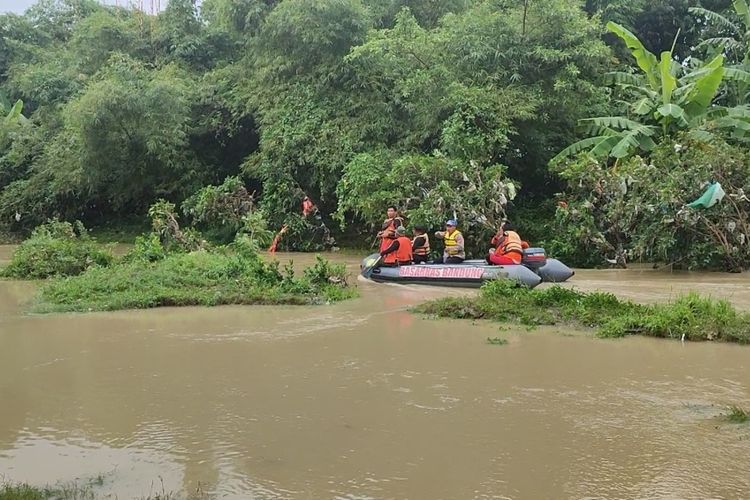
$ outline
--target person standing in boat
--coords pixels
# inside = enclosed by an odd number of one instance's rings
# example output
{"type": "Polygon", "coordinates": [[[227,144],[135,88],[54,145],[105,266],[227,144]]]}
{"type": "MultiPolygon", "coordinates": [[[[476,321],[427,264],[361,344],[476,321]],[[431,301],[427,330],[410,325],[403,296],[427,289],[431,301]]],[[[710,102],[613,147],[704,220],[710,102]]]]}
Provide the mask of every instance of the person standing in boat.
{"type": "Polygon", "coordinates": [[[403,220],[400,216],[396,207],[390,205],[387,209],[387,218],[384,222],[381,228],[381,231],[377,233],[377,238],[381,238],[381,243],[379,249],[381,253],[391,245],[396,239],[396,229],[401,226],[403,226],[403,220]]]}
{"type": "Polygon", "coordinates": [[[383,266],[391,267],[409,265],[412,263],[413,256],[412,251],[412,240],[406,236],[406,229],[402,226],[398,226],[395,231],[396,237],[388,247],[379,253],[383,259],[383,266]]]}
{"type": "Polygon", "coordinates": [[[521,264],[523,257],[523,250],[529,247],[528,243],[522,240],[511,223],[505,222],[492,239],[490,243],[494,246],[489,250],[489,254],[487,260],[490,264],[501,265],[517,265],[521,264]]]}
{"type": "Polygon", "coordinates": [[[444,241],[445,248],[442,260],[442,263],[449,264],[459,264],[463,262],[465,258],[464,241],[463,235],[457,228],[457,222],[451,219],[446,222],[446,231],[439,231],[435,233],[435,237],[444,241]]]}
{"type": "Polygon", "coordinates": [[[422,225],[415,225],[414,230],[414,237],[412,240],[412,245],[413,263],[418,264],[423,263],[427,263],[430,251],[430,245],[426,227],[422,225]]]}

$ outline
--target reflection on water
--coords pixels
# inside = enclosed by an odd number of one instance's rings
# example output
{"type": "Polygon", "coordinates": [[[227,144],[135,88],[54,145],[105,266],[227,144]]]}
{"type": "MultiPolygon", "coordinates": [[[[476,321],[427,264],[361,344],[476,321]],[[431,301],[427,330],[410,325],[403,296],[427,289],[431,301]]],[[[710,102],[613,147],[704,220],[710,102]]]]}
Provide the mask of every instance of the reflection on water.
{"type": "MultiPolygon", "coordinates": [[[[169,490],[192,491],[199,487],[216,496],[242,498],[741,498],[750,496],[750,427],[724,424],[715,417],[730,403],[750,408],[750,351],[742,346],[683,343],[640,338],[612,341],[592,339],[590,334],[549,329],[528,332],[503,325],[431,320],[407,313],[407,307],[429,297],[471,292],[412,286],[380,285],[357,281],[363,295],[357,300],[326,307],[240,307],[166,309],[82,315],[25,316],[19,306],[33,293],[33,285],[0,281],[0,475],[38,484],[105,474],[102,490],[126,498],[169,490]],[[510,339],[505,346],[487,346],[485,338],[501,335],[510,339]]],[[[579,273],[574,280],[580,288],[602,288],[659,301],[682,289],[710,289],[742,305],[750,303],[746,277],[731,275],[673,275],[595,271],[579,273]]],[[[295,256],[297,266],[310,261],[311,256],[295,256]]],[[[356,258],[342,257],[355,270],[356,258]]]]}

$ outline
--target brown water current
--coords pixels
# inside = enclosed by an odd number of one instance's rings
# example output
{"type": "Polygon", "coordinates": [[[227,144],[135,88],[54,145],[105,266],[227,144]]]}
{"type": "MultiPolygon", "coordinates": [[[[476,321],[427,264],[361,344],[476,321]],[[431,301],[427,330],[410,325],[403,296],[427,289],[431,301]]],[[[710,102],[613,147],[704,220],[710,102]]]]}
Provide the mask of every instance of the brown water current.
{"type": "MultiPolygon", "coordinates": [[[[407,312],[407,307],[429,298],[471,292],[424,287],[374,284],[358,280],[362,298],[331,306],[180,308],[88,314],[24,315],[24,303],[33,298],[35,284],[0,280],[0,477],[39,485],[104,476],[96,491],[128,499],[166,491],[189,493],[199,487],[210,496],[226,498],[370,498],[463,499],[514,498],[750,498],[750,425],[729,424],[717,417],[728,404],[750,408],[750,347],[710,343],[694,344],[637,337],[618,340],[595,339],[591,333],[550,328],[531,331],[508,325],[431,320],[407,312]],[[507,346],[487,345],[487,337],[507,337],[507,346]]],[[[746,275],[659,273],[644,271],[580,271],[571,282],[582,289],[603,289],[643,301],[665,300],[681,291],[696,290],[728,298],[742,308],[750,308],[750,279],[746,275]]],[[[355,270],[358,259],[337,256],[355,270]]],[[[298,264],[311,261],[313,256],[293,256],[298,264]]],[[[0,262],[10,254],[0,246],[0,262]]]]}

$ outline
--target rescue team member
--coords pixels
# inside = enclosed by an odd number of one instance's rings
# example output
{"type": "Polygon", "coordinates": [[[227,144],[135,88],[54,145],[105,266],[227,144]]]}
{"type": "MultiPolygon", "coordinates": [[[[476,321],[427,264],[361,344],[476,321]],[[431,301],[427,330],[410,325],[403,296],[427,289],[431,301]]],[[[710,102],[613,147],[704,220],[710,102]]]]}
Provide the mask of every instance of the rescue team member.
{"type": "Polygon", "coordinates": [[[307,217],[317,211],[317,208],[310,198],[306,195],[305,195],[302,202],[302,211],[303,217],[307,217]]]}
{"type": "Polygon", "coordinates": [[[384,222],[381,228],[381,231],[377,233],[377,237],[381,239],[381,243],[379,249],[381,253],[392,244],[391,243],[396,240],[396,229],[399,227],[403,227],[403,219],[399,216],[397,208],[394,206],[389,206],[387,209],[387,218],[384,222]]]}
{"type": "Polygon", "coordinates": [[[392,242],[386,249],[380,252],[380,254],[383,258],[383,266],[392,266],[411,265],[413,256],[412,253],[412,241],[406,235],[406,229],[402,226],[396,227],[395,234],[396,238],[392,242]]]}
{"type": "Polygon", "coordinates": [[[413,262],[416,264],[427,263],[430,251],[430,247],[429,238],[426,232],[427,228],[422,225],[415,225],[414,230],[414,237],[412,241],[412,246],[413,262]]]}
{"type": "Polygon", "coordinates": [[[446,222],[446,231],[439,231],[435,233],[436,238],[443,240],[445,245],[444,255],[443,253],[442,263],[451,264],[458,264],[463,262],[465,258],[464,243],[464,239],[461,233],[457,229],[457,222],[452,219],[446,222]]]}
{"type": "Polygon", "coordinates": [[[511,223],[505,222],[492,239],[491,243],[495,248],[489,249],[489,254],[487,259],[490,264],[501,265],[516,265],[521,264],[523,257],[523,249],[529,247],[528,243],[522,240],[511,223]]]}

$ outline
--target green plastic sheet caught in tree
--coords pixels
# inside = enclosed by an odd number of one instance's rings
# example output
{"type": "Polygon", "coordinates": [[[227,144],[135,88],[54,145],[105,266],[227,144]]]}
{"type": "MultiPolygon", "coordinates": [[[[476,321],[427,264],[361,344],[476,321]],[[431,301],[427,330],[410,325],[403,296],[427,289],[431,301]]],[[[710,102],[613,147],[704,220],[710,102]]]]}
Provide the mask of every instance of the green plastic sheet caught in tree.
{"type": "Polygon", "coordinates": [[[686,205],[691,208],[709,208],[713,206],[724,198],[725,192],[719,182],[713,182],[705,191],[702,196],[686,205]]]}

